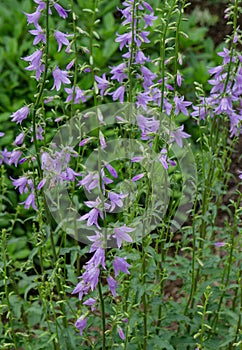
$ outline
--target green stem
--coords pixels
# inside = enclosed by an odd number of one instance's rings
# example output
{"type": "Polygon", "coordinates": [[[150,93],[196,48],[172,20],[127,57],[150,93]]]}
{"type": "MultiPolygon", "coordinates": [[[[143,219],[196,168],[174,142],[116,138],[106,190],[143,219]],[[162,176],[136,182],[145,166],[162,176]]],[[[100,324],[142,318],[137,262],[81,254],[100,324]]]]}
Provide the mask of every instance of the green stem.
{"type": "Polygon", "coordinates": [[[98,285],[99,296],[100,300],[101,310],[102,328],[103,332],[102,341],[102,350],[106,350],[106,328],[105,315],[105,311],[104,298],[103,298],[101,282],[99,280],[98,285]]]}

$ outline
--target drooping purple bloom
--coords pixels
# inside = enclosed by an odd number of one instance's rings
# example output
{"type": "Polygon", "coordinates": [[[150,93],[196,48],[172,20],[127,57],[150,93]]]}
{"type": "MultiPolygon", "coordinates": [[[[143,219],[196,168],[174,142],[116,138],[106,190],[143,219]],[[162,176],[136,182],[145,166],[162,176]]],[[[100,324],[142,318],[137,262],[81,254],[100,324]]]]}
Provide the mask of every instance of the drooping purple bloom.
{"type": "Polygon", "coordinates": [[[66,102],[71,102],[73,99],[73,93],[75,89],[75,97],[73,103],[75,104],[79,104],[81,100],[83,103],[86,102],[87,98],[86,99],[85,91],[80,89],[77,85],[74,90],[74,87],[70,88],[65,88],[65,90],[68,94],[68,96],[66,100],[66,102]]]}
{"type": "Polygon", "coordinates": [[[80,331],[80,335],[82,336],[83,331],[86,327],[87,323],[87,319],[83,314],[76,322],[75,324],[76,328],[80,331]]]}
{"type": "Polygon", "coordinates": [[[125,86],[120,86],[119,88],[114,91],[115,92],[113,92],[109,94],[113,96],[112,97],[113,101],[115,101],[119,99],[119,100],[122,104],[124,101],[125,86]]]}
{"type": "Polygon", "coordinates": [[[90,306],[91,306],[91,311],[95,311],[96,308],[94,306],[96,302],[96,299],[92,298],[88,298],[84,303],[83,301],[83,305],[90,306]]]}
{"type": "MultiPolygon", "coordinates": [[[[84,215],[79,218],[78,221],[82,221],[87,219],[87,226],[91,226],[94,225],[100,229],[101,229],[99,225],[98,224],[98,217],[102,217],[100,218],[103,219],[103,211],[98,208],[102,203],[102,202],[98,196],[96,200],[97,201],[87,201],[83,202],[90,208],[93,208],[91,211],[84,215]]],[[[109,206],[106,205],[107,209],[109,206]]]]}
{"type": "Polygon", "coordinates": [[[87,265],[86,267],[86,271],[83,273],[82,277],[85,284],[86,285],[89,287],[90,285],[90,289],[93,291],[96,288],[98,281],[100,273],[100,271],[99,267],[91,265],[87,265]]]}
{"type": "Polygon", "coordinates": [[[20,203],[20,204],[24,204],[24,208],[27,209],[31,208],[30,207],[30,206],[37,211],[37,208],[35,202],[35,197],[34,193],[30,193],[26,200],[25,201],[20,203]]]}
{"type": "Polygon", "coordinates": [[[68,39],[67,39],[70,35],[64,33],[60,31],[55,30],[57,31],[54,32],[54,36],[58,44],[58,51],[59,53],[62,47],[62,45],[68,46],[66,47],[68,48],[70,44],[68,39]]]}
{"type": "Polygon", "coordinates": [[[97,83],[98,88],[100,91],[101,96],[105,95],[105,91],[108,87],[109,86],[109,82],[106,78],[105,72],[102,76],[102,78],[95,75],[95,79],[97,83]]]}
{"type": "Polygon", "coordinates": [[[62,172],[61,175],[61,176],[63,179],[64,180],[72,182],[75,181],[76,177],[82,175],[79,173],[75,172],[72,168],[68,167],[67,168],[67,169],[62,172]]]}
{"type": "Polygon", "coordinates": [[[46,3],[44,1],[40,0],[34,0],[34,2],[38,4],[37,11],[41,11],[45,9],[46,7],[46,3]]]}
{"type": "Polygon", "coordinates": [[[27,184],[28,186],[28,181],[27,177],[23,176],[17,179],[14,179],[10,177],[12,181],[13,187],[14,185],[16,189],[17,187],[20,193],[21,194],[25,192],[26,194],[28,191],[29,190],[27,184]]]}
{"type": "Polygon", "coordinates": [[[160,152],[160,154],[159,158],[158,158],[162,165],[165,170],[168,170],[167,155],[167,151],[164,147],[160,152]]]}
{"type": "Polygon", "coordinates": [[[125,335],[121,327],[119,326],[117,327],[118,333],[119,335],[122,340],[126,339],[125,338],[125,335]]]}
{"type": "Polygon", "coordinates": [[[128,77],[126,73],[124,72],[127,67],[126,68],[126,63],[122,63],[117,66],[112,68],[111,73],[112,74],[114,75],[110,78],[113,80],[117,80],[120,83],[122,83],[124,79],[126,79],[128,77]]]}
{"type": "Polygon", "coordinates": [[[131,44],[132,38],[132,32],[127,32],[129,33],[125,33],[121,35],[120,36],[117,32],[117,39],[116,37],[115,41],[120,43],[120,50],[122,50],[124,46],[129,46],[131,44]]]}
{"type": "Polygon", "coordinates": [[[140,50],[139,49],[136,53],[135,58],[135,63],[138,64],[144,64],[146,62],[150,61],[150,59],[144,55],[144,53],[140,50]]]}
{"type": "Polygon", "coordinates": [[[105,260],[105,250],[102,248],[97,248],[92,258],[88,261],[86,265],[87,267],[88,268],[92,266],[99,267],[97,266],[102,265],[103,269],[107,270],[106,269],[105,260]]]}
{"type": "Polygon", "coordinates": [[[39,191],[42,187],[43,189],[43,187],[45,184],[47,180],[45,178],[41,180],[38,185],[37,188],[39,191]]]}
{"type": "Polygon", "coordinates": [[[143,86],[146,91],[152,84],[153,86],[153,80],[158,76],[146,67],[145,66],[141,66],[141,71],[143,78],[143,86]]]}
{"type": "Polygon", "coordinates": [[[138,107],[142,106],[144,110],[147,110],[147,104],[151,101],[153,100],[148,91],[141,93],[138,94],[137,99],[137,107],[138,107]]]}
{"type": "Polygon", "coordinates": [[[175,115],[178,115],[180,112],[187,116],[188,116],[188,112],[187,107],[191,105],[192,103],[193,102],[185,101],[184,100],[184,96],[180,97],[180,98],[177,96],[174,97],[175,107],[175,112],[174,110],[175,115]]]}
{"type": "Polygon", "coordinates": [[[35,38],[33,42],[33,45],[37,45],[38,43],[43,42],[45,45],[46,43],[46,36],[43,29],[39,26],[38,27],[38,28],[34,30],[30,30],[29,33],[35,36],[35,38]]]}
{"type": "Polygon", "coordinates": [[[114,233],[113,237],[115,237],[117,241],[117,245],[119,249],[122,245],[123,241],[125,241],[130,243],[134,242],[133,241],[131,237],[128,233],[132,232],[136,229],[128,227],[125,225],[118,228],[114,228],[114,233]]]}
{"type": "Polygon", "coordinates": [[[133,182],[139,181],[140,179],[144,177],[145,174],[143,173],[139,174],[138,174],[134,176],[131,180],[133,182]]]}
{"type": "Polygon", "coordinates": [[[99,134],[99,140],[101,148],[102,149],[106,148],[107,144],[106,143],[105,138],[102,132],[101,131],[100,129],[99,134]]]}
{"type": "Polygon", "coordinates": [[[43,54],[42,50],[36,50],[32,55],[22,58],[25,62],[26,61],[30,62],[30,65],[24,69],[31,71],[34,70],[36,71],[36,78],[37,82],[39,80],[41,75],[44,70],[44,64],[41,63],[42,54],[43,54]]]}
{"type": "Polygon", "coordinates": [[[113,176],[115,178],[119,177],[118,176],[118,175],[115,169],[108,163],[105,165],[106,168],[112,177],[113,176]]]}
{"type": "Polygon", "coordinates": [[[154,21],[159,17],[155,16],[154,15],[153,13],[149,14],[145,14],[144,13],[143,18],[145,22],[145,24],[144,28],[147,28],[148,26],[152,27],[153,25],[153,21],[154,21]]]}
{"type": "Polygon", "coordinates": [[[218,247],[222,247],[226,245],[226,242],[217,242],[213,244],[215,245],[213,246],[218,247]]]}
{"type": "Polygon", "coordinates": [[[8,165],[14,164],[16,168],[17,166],[17,165],[22,154],[22,152],[18,150],[13,150],[10,155],[9,158],[8,164],[10,164],[8,165]]]}
{"type": "Polygon", "coordinates": [[[22,144],[24,140],[25,135],[24,132],[21,132],[15,139],[13,144],[18,146],[22,145],[22,144]]]}
{"type": "Polygon", "coordinates": [[[175,140],[179,147],[182,148],[183,144],[183,139],[185,138],[189,138],[190,136],[190,135],[183,131],[184,127],[184,125],[183,125],[177,129],[178,130],[172,131],[170,132],[171,138],[171,140],[169,141],[173,142],[175,140]]]}
{"type": "Polygon", "coordinates": [[[12,121],[12,122],[16,122],[17,124],[21,124],[23,120],[25,120],[28,116],[29,112],[29,108],[26,106],[25,106],[21,108],[15,112],[11,115],[12,121]]]}
{"type": "Polygon", "coordinates": [[[88,175],[87,175],[80,181],[78,183],[79,186],[84,186],[86,190],[90,193],[92,189],[99,187],[99,178],[98,174],[89,173],[88,175]]]}
{"type": "Polygon", "coordinates": [[[123,199],[127,197],[128,195],[129,194],[124,194],[120,193],[120,194],[110,191],[108,194],[108,196],[110,200],[111,206],[109,210],[111,212],[117,207],[121,208],[123,205],[123,199]]]}
{"type": "Polygon", "coordinates": [[[25,16],[26,14],[28,24],[29,24],[33,23],[36,28],[39,27],[38,21],[40,17],[41,13],[38,9],[33,13],[25,13],[25,16]]]}
{"type": "Polygon", "coordinates": [[[1,155],[0,160],[0,164],[5,163],[5,164],[9,164],[9,158],[11,154],[11,152],[7,151],[6,147],[4,150],[0,152],[0,157],[1,155]]]}
{"type": "Polygon", "coordinates": [[[56,4],[55,2],[54,7],[59,15],[60,17],[64,18],[64,19],[68,17],[68,14],[66,10],[61,6],[57,3],[56,4]]]}
{"type": "Polygon", "coordinates": [[[156,134],[159,129],[160,122],[153,117],[148,118],[143,116],[142,114],[138,114],[137,119],[137,123],[142,132],[142,136],[141,138],[142,140],[146,140],[150,138],[149,135],[150,134],[156,134]]]}
{"type": "Polygon", "coordinates": [[[116,278],[120,271],[121,271],[127,274],[131,274],[130,273],[128,270],[129,267],[131,267],[131,265],[127,263],[125,259],[124,258],[116,257],[113,262],[114,272],[115,272],[115,276],[116,278]]]}
{"type": "Polygon", "coordinates": [[[56,66],[52,73],[54,80],[54,84],[51,90],[56,89],[58,91],[60,90],[62,82],[64,84],[71,84],[71,82],[68,77],[68,72],[63,70],[60,70],[58,66],[56,66]]]}
{"type": "Polygon", "coordinates": [[[109,288],[114,298],[115,296],[116,298],[116,289],[118,285],[114,278],[112,276],[108,276],[106,280],[107,280],[109,288]]]}

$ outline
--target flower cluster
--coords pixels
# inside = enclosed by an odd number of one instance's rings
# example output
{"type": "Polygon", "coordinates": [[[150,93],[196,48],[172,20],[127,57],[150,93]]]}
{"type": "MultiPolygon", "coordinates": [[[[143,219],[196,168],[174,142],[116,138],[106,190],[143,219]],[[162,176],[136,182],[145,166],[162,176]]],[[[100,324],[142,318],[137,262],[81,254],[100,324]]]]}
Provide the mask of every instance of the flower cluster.
{"type": "Polygon", "coordinates": [[[199,117],[200,119],[204,119],[208,117],[213,118],[216,116],[221,119],[222,118],[224,124],[224,120],[228,119],[230,124],[230,137],[237,136],[242,133],[242,128],[241,124],[242,118],[242,103],[241,99],[242,91],[242,56],[225,48],[217,54],[223,58],[222,64],[208,70],[212,77],[213,78],[208,81],[212,87],[209,97],[201,98],[201,102],[199,106],[193,106],[194,110],[191,114],[194,117],[199,117]]]}

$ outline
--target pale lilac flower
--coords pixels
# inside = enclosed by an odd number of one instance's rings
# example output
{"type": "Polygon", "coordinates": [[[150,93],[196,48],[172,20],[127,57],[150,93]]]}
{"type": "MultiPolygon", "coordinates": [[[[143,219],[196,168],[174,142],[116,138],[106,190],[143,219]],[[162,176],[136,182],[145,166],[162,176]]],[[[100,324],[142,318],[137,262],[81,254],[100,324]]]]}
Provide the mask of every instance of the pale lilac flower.
{"type": "Polygon", "coordinates": [[[45,9],[46,7],[46,3],[44,1],[40,0],[34,0],[34,2],[38,4],[37,11],[41,11],[45,9]]]}
{"type": "Polygon", "coordinates": [[[167,155],[167,151],[164,147],[160,152],[160,154],[159,158],[158,158],[165,170],[168,170],[167,155]]]}
{"type": "Polygon", "coordinates": [[[149,62],[150,60],[151,59],[147,58],[141,50],[139,50],[136,52],[135,59],[135,63],[138,64],[144,64],[145,62],[149,62]]]}
{"type": "Polygon", "coordinates": [[[101,96],[103,96],[105,93],[105,91],[108,87],[110,83],[109,82],[106,78],[105,72],[102,76],[102,78],[95,75],[95,79],[97,83],[98,88],[100,91],[101,96]]]}
{"type": "Polygon", "coordinates": [[[39,190],[44,186],[47,180],[45,178],[41,180],[38,185],[37,188],[39,190]]]}
{"type": "MultiPolygon", "coordinates": [[[[88,239],[92,242],[93,242],[90,248],[89,253],[91,253],[99,249],[100,248],[106,248],[106,243],[104,237],[102,233],[98,231],[95,231],[95,235],[91,236],[88,236],[88,239]]],[[[106,239],[109,239],[110,237],[110,235],[107,235],[106,239]]]]}
{"type": "Polygon", "coordinates": [[[35,36],[35,38],[33,42],[33,45],[37,45],[38,43],[43,42],[45,45],[46,43],[46,36],[43,29],[39,26],[38,27],[38,28],[34,30],[30,30],[29,33],[35,36]]]}
{"type": "Polygon", "coordinates": [[[12,121],[12,122],[16,122],[17,124],[21,124],[23,120],[25,120],[28,116],[29,112],[29,108],[26,106],[25,106],[21,108],[15,112],[11,115],[12,121]]]}
{"type": "Polygon", "coordinates": [[[4,132],[0,132],[0,137],[2,137],[6,134],[4,132]]]}
{"type": "Polygon", "coordinates": [[[116,207],[117,205],[120,209],[123,205],[123,201],[121,200],[125,198],[129,195],[127,194],[118,194],[114,192],[110,191],[108,194],[108,196],[110,200],[111,206],[109,210],[111,213],[116,207]]]}
{"type": "Polygon", "coordinates": [[[101,149],[105,149],[107,145],[105,139],[105,138],[102,132],[100,130],[99,132],[99,140],[101,148],[101,149]]]}
{"type": "Polygon", "coordinates": [[[142,31],[138,34],[140,35],[135,36],[135,41],[138,47],[140,47],[143,42],[148,43],[151,41],[146,37],[150,34],[149,33],[148,31],[142,31]]]}
{"type": "Polygon", "coordinates": [[[64,19],[68,17],[68,14],[66,10],[61,6],[57,3],[56,4],[55,2],[54,7],[59,15],[60,17],[64,18],[64,19]]]}
{"type": "Polygon", "coordinates": [[[182,77],[180,73],[178,71],[176,79],[177,80],[177,84],[180,88],[181,87],[183,78],[182,77]]]}
{"type": "Polygon", "coordinates": [[[127,46],[131,44],[132,38],[132,32],[127,32],[129,33],[125,33],[121,35],[117,34],[119,33],[116,34],[117,36],[115,40],[115,41],[120,43],[120,50],[122,50],[124,46],[127,46]]]}
{"type": "Polygon", "coordinates": [[[145,14],[144,13],[143,18],[145,22],[145,24],[144,28],[147,28],[148,26],[152,27],[153,25],[153,21],[154,21],[159,17],[155,16],[154,15],[153,13],[149,14],[145,14]]]}
{"type": "Polygon", "coordinates": [[[96,288],[98,281],[100,273],[100,269],[97,266],[89,265],[86,266],[86,270],[83,274],[82,277],[84,282],[86,286],[91,287],[89,288],[93,291],[96,288]]]}
{"type": "Polygon", "coordinates": [[[117,66],[112,68],[111,73],[112,74],[114,75],[110,78],[113,80],[117,80],[120,83],[122,83],[124,79],[126,79],[128,77],[126,73],[124,73],[124,72],[127,67],[126,68],[126,63],[122,63],[117,66]]]}
{"type": "MultiPolygon", "coordinates": [[[[85,91],[80,89],[77,85],[75,88],[75,97],[73,103],[75,104],[79,104],[81,100],[83,103],[86,102],[87,99],[85,95],[85,91]]],[[[67,91],[68,96],[66,100],[66,102],[70,102],[74,99],[73,98],[74,87],[70,88],[65,88],[66,93],[67,91]]]]}
{"type": "Polygon", "coordinates": [[[79,144],[80,148],[81,147],[85,145],[90,142],[93,138],[89,137],[90,138],[83,139],[79,144]]]}
{"type": "Polygon", "coordinates": [[[4,150],[0,152],[1,157],[0,160],[0,164],[5,163],[5,164],[9,164],[9,158],[11,154],[11,152],[7,151],[6,147],[4,150]]]}
{"type": "Polygon", "coordinates": [[[10,155],[8,164],[10,165],[12,164],[16,165],[14,166],[17,167],[17,165],[22,154],[22,152],[18,150],[13,150],[10,155]]]}
{"type": "Polygon", "coordinates": [[[139,162],[143,160],[145,158],[142,156],[139,156],[131,158],[131,162],[139,162]]]}
{"type": "MultiPolygon", "coordinates": [[[[218,55],[221,57],[223,57],[223,63],[224,65],[229,63],[230,61],[230,50],[226,49],[228,48],[223,48],[223,51],[222,52],[218,52],[218,55]]],[[[235,62],[235,58],[233,56],[232,61],[235,62]]]]}
{"type": "Polygon", "coordinates": [[[112,177],[113,176],[115,178],[119,177],[118,176],[118,175],[115,169],[108,163],[105,165],[106,168],[112,177]]]}
{"type": "Polygon", "coordinates": [[[75,62],[75,59],[71,60],[68,64],[67,63],[66,70],[70,70],[73,66],[75,62]]]}
{"type": "MultiPolygon", "coordinates": [[[[44,131],[42,127],[40,126],[39,125],[36,129],[36,139],[38,140],[42,140],[44,139],[43,135],[42,135],[44,131]]],[[[31,142],[35,141],[34,140],[34,139],[32,135],[31,142]]],[[[31,126],[30,130],[33,131],[32,127],[31,126]]]]}
{"type": "Polygon", "coordinates": [[[119,100],[122,104],[124,101],[125,86],[120,86],[118,89],[111,93],[109,94],[113,96],[112,97],[113,101],[115,101],[119,99],[119,100]]]}
{"type": "Polygon", "coordinates": [[[83,332],[83,331],[86,327],[87,323],[87,319],[83,314],[76,322],[75,326],[77,327],[75,328],[78,328],[80,332],[81,337],[83,332]]]}
{"type": "Polygon", "coordinates": [[[99,178],[98,174],[94,174],[90,173],[87,175],[81,180],[78,183],[79,186],[84,186],[86,190],[90,193],[92,189],[99,187],[99,178]]]}
{"type": "Polygon", "coordinates": [[[117,327],[118,333],[119,335],[122,340],[126,339],[125,338],[124,332],[123,331],[121,327],[119,326],[117,327]]]}
{"type": "Polygon", "coordinates": [[[22,145],[22,144],[24,140],[25,135],[23,131],[22,133],[21,133],[18,135],[17,136],[15,139],[13,144],[18,146],[22,145]]]}
{"type": "Polygon", "coordinates": [[[153,86],[153,81],[157,76],[156,74],[151,71],[146,67],[145,66],[141,66],[141,71],[143,78],[143,86],[146,91],[152,84],[153,86]]]}
{"type": "Polygon", "coordinates": [[[28,188],[28,181],[27,177],[23,176],[17,179],[14,179],[10,177],[12,181],[13,187],[14,185],[16,189],[17,187],[20,193],[21,194],[25,192],[26,193],[27,193],[29,189],[28,188]]]}
{"type": "Polygon", "coordinates": [[[30,193],[26,200],[25,201],[20,203],[20,204],[24,204],[24,208],[27,209],[31,208],[30,207],[31,205],[33,209],[37,210],[37,208],[35,202],[35,197],[34,193],[30,193]]]}
{"type": "Polygon", "coordinates": [[[222,247],[226,245],[226,242],[217,242],[213,244],[215,245],[213,246],[218,247],[222,247]]]}
{"type": "Polygon", "coordinates": [[[184,96],[180,97],[180,98],[177,96],[174,97],[175,107],[175,112],[174,110],[175,115],[178,115],[180,112],[183,113],[183,114],[188,116],[188,112],[187,107],[191,105],[192,103],[193,102],[185,101],[184,100],[184,96]]]}
{"type": "Polygon", "coordinates": [[[242,181],[242,171],[239,171],[239,177],[242,181]]]}
{"type": "Polygon", "coordinates": [[[115,296],[116,298],[116,289],[118,285],[114,278],[112,276],[108,276],[106,280],[107,280],[109,288],[114,298],[115,296]]]}
{"type": "Polygon", "coordinates": [[[123,241],[125,241],[130,243],[134,242],[133,241],[131,237],[128,233],[132,232],[136,229],[128,227],[125,225],[118,228],[114,228],[114,233],[113,237],[116,238],[117,242],[117,245],[119,249],[122,245],[123,241]]]}
{"type": "Polygon", "coordinates": [[[86,214],[81,216],[78,220],[78,221],[82,221],[87,219],[87,226],[91,226],[94,225],[100,229],[101,229],[99,225],[98,224],[98,219],[99,215],[103,220],[103,214],[101,210],[97,206],[101,204],[101,201],[99,197],[98,197],[96,201],[89,201],[83,202],[89,207],[94,209],[92,209],[86,214]]]}
{"type": "Polygon", "coordinates": [[[61,176],[63,179],[64,180],[72,182],[75,181],[76,177],[82,175],[79,173],[75,172],[72,168],[68,167],[67,168],[67,169],[62,172],[61,175],[61,176]]]}
{"type": "Polygon", "coordinates": [[[94,306],[96,302],[97,301],[93,298],[88,298],[84,303],[83,301],[83,305],[90,306],[91,306],[91,311],[95,311],[96,308],[94,306]]]}
{"type": "Polygon", "coordinates": [[[179,147],[182,148],[183,144],[183,139],[185,138],[189,138],[190,136],[190,135],[183,131],[184,127],[184,125],[183,125],[177,129],[178,130],[172,131],[170,132],[171,138],[171,140],[169,141],[173,142],[175,140],[179,147]]]}
{"type": "Polygon", "coordinates": [[[134,176],[131,180],[133,182],[139,181],[140,179],[144,177],[145,174],[143,173],[139,174],[138,174],[134,176]]]}
{"type": "Polygon", "coordinates": [[[125,259],[124,258],[116,257],[113,262],[114,272],[115,272],[115,276],[116,278],[120,271],[121,271],[127,274],[131,274],[130,273],[128,270],[129,267],[131,267],[131,265],[127,263],[125,259]]]}
{"type": "Polygon", "coordinates": [[[145,109],[143,110],[147,110],[147,104],[151,101],[153,100],[148,91],[141,93],[138,94],[137,99],[137,107],[139,107],[141,106],[145,109]]]}
{"type": "Polygon", "coordinates": [[[40,18],[41,13],[38,9],[33,13],[25,13],[25,16],[26,14],[28,24],[29,24],[33,23],[36,28],[39,26],[38,23],[39,18],[40,18]]]}
{"type": "Polygon", "coordinates": [[[95,267],[99,267],[97,266],[102,265],[103,269],[107,270],[106,269],[105,260],[105,250],[103,248],[99,247],[100,248],[97,248],[92,258],[87,262],[86,267],[88,269],[93,266],[95,267]]]}
{"type": "Polygon", "coordinates": [[[68,47],[70,44],[68,39],[67,38],[71,35],[65,34],[62,32],[56,30],[54,33],[54,36],[58,44],[58,51],[59,53],[62,47],[62,45],[64,45],[68,47]]]}
{"type": "Polygon", "coordinates": [[[43,52],[41,51],[43,50],[36,50],[32,55],[22,58],[25,61],[31,62],[29,66],[24,69],[30,71],[35,70],[36,72],[36,78],[37,82],[39,80],[41,75],[44,70],[44,64],[41,64],[41,60],[43,52]]]}
{"type": "Polygon", "coordinates": [[[60,70],[58,66],[56,66],[52,73],[54,80],[54,84],[51,90],[52,90],[56,88],[57,91],[59,91],[61,87],[62,82],[64,84],[71,84],[71,82],[68,77],[68,72],[63,70],[60,70]]]}

